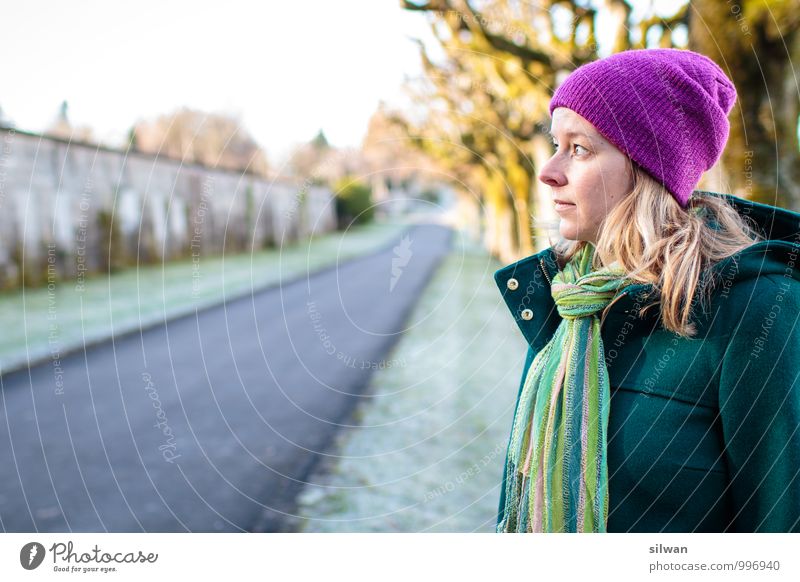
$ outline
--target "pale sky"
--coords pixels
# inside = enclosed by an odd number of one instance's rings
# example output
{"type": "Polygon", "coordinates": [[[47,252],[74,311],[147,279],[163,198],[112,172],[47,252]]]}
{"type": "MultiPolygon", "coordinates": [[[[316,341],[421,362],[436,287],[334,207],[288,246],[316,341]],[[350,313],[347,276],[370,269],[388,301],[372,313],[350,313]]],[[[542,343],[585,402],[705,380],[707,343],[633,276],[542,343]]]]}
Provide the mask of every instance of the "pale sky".
{"type": "Polygon", "coordinates": [[[120,140],[137,118],[150,118],[184,105],[204,110],[236,113],[275,163],[322,128],[336,147],[359,146],[369,119],[381,99],[391,104],[405,103],[401,88],[404,76],[417,77],[421,74],[418,51],[410,36],[431,39],[425,15],[401,10],[398,0],[317,0],[193,2],[179,1],[88,1],[26,0],[5,5],[0,106],[18,128],[39,132],[52,122],[65,98],[73,125],[89,125],[104,143],[120,140]]]}
{"type": "MultiPolygon", "coordinates": [[[[227,0],[223,2],[150,0],[123,2],[118,0],[90,1],[27,0],[6,4],[4,15],[0,108],[20,129],[40,132],[54,120],[62,100],[67,99],[72,124],[90,126],[101,143],[119,145],[134,122],[170,112],[183,105],[198,109],[239,114],[244,125],[267,152],[272,164],[283,162],[298,144],[309,141],[321,127],[330,141],[337,147],[357,147],[380,100],[399,107],[407,103],[401,88],[405,77],[420,78],[421,68],[418,50],[409,37],[419,37],[435,48],[425,14],[401,10],[399,0],[227,0]]],[[[669,5],[668,0],[659,0],[656,5],[669,5]]]]}

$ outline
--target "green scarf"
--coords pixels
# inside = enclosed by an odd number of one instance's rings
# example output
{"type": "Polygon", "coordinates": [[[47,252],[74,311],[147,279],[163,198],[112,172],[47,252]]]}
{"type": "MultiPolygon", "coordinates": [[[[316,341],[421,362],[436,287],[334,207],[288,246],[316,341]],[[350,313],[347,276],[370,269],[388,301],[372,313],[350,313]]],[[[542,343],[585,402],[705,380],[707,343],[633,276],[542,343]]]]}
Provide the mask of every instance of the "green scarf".
{"type": "Polygon", "coordinates": [[[553,279],[551,293],[562,320],[550,341],[538,352],[529,369],[519,399],[508,446],[505,510],[497,532],[606,532],[608,509],[607,436],[610,398],[610,390],[598,315],[610,303],[620,288],[630,283],[620,268],[604,268],[592,272],[591,268],[595,247],[588,242],[553,279]]]}

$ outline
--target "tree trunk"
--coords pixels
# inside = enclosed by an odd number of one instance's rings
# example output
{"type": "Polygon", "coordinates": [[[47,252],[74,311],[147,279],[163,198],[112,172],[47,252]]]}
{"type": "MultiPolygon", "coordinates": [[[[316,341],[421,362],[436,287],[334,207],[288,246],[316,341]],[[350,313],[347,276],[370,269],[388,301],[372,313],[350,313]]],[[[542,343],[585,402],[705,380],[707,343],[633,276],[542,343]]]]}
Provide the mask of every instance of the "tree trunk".
{"type": "Polygon", "coordinates": [[[503,175],[494,170],[482,169],[486,176],[484,181],[485,185],[484,191],[485,195],[487,225],[486,232],[487,236],[486,245],[492,255],[504,263],[509,263],[519,259],[519,248],[516,227],[516,218],[504,179],[503,175]]]}
{"type": "Polygon", "coordinates": [[[509,183],[507,187],[511,190],[517,223],[517,244],[520,258],[533,254],[533,240],[531,224],[532,218],[530,199],[532,178],[531,173],[523,164],[530,168],[530,163],[522,158],[523,154],[517,151],[517,155],[509,156],[510,162],[507,167],[505,173],[509,183]]]}

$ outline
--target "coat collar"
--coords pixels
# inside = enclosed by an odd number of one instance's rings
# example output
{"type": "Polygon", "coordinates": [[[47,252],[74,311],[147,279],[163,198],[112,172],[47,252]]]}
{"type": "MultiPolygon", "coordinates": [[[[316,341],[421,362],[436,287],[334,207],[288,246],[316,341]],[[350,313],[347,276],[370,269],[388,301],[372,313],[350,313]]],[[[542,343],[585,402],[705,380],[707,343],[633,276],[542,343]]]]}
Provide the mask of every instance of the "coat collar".
{"type": "MultiPolygon", "coordinates": [[[[752,245],[746,249],[713,265],[704,275],[715,276],[734,265],[736,269],[731,278],[737,280],[786,272],[788,265],[792,265],[792,276],[800,281],[800,262],[797,257],[800,246],[800,214],[786,209],[750,201],[728,194],[722,194],[705,191],[695,191],[694,196],[719,196],[727,199],[739,213],[752,219],[761,230],[766,239],[752,245]]],[[[535,351],[540,350],[549,340],[561,320],[551,294],[550,285],[559,268],[553,247],[548,248],[501,268],[494,273],[494,279],[510,312],[526,340],[535,351]]],[[[653,284],[632,284],[620,289],[619,298],[615,300],[612,309],[622,309],[634,302],[646,300],[653,290],[653,284]]],[[[657,310],[652,308],[649,312],[651,317],[657,310]]]]}

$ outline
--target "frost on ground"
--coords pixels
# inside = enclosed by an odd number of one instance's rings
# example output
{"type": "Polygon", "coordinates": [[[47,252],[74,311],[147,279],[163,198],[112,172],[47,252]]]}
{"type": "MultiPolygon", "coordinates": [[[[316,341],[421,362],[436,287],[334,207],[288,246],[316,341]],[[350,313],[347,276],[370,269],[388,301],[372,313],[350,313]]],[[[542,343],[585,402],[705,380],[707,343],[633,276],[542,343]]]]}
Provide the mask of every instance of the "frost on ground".
{"type": "Polygon", "coordinates": [[[362,255],[372,252],[398,238],[407,225],[396,221],[375,223],[350,228],[346,231],[329,233],[278,248],[233,255],[200,257],[132,268],[114,274],[88,277],[79,286],[77,280],[58,280],[50,287],[0,292],[0,316],[6,327],[0,339],[0,369],[4,372],[44,357],[57,357],[60,353],[128,331],[134,330],[212,305],[217,305],[228,299],[362,255]]]}
{"type": "Polygon", "coordinates": [[[338,438],[299,497],[296,529],[308,532],[453,532],[494,531],[507,440],[527,345],[511,317],[494,282],[493,273],[500,265],[474,244],[466,242],[457,233],[453,252],[445,259],[412,313],[404,334],[385,361],[394,365],[375,370],[368,393],[355,413],[354,427],[341,429],[338,438]]]}

